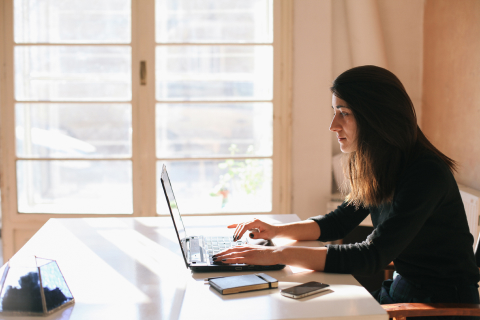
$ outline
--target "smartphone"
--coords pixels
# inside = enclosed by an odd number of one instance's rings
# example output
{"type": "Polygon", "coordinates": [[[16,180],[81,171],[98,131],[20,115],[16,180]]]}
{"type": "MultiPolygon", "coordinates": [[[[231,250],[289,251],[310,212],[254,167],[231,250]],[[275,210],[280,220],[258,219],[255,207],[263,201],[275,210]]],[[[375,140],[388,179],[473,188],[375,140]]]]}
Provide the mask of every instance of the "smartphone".
{"type": "Polygon", "coordinates": [[[323,291],[329,290],[329,285],[327,284],[313,281],[302,284],[284,289],[282,289],[280,293],[285,296],[296,299],[302,298],[308,296],[319,293],[323,291]]]}

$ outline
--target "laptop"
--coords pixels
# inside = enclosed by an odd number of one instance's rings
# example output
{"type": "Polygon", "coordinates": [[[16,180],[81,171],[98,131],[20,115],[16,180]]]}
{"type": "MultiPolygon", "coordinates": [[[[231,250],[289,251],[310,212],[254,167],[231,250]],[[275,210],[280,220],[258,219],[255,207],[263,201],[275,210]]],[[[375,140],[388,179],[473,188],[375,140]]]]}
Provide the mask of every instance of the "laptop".
{"type": "Polygon", "coordinates": [[[216,253],[224,250],[231,246],[250,244],[274,245],[270,240],[255,240],[245,237],[237,241],[233,241],[233,236],[222,236],[210,235],[206,236],[200,235],[188,235],[184,226],[178,206],[165,165],[163,165],[161,176],[161,181],[169,211],[171,216],[185,263],[187,267],[196,272],[238,271],[255,270],[280,270],[286,266],[280,264],[267,266],[240,264],[224,264],[212,261],[212,256],[216,253]]]}

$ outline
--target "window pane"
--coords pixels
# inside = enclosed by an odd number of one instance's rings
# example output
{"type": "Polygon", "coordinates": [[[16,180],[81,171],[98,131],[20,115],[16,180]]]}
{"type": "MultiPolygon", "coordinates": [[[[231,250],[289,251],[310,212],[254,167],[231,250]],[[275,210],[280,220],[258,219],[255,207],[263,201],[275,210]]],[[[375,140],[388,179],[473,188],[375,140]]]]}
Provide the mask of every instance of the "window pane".
{"type": "Polygon", "coordinates": [[[178,104],[156,104],[156,145],[158,158],[202,157],[257,156],[272,156],[273,134],[272,130],[273,108],[271,103],[206,103],[178,104]]]}
{"type": "Polygon", "coordinates": [[[47,101],[131,101],[131,48],[126,46],[18,46],[15,49],[15,96],[17,100],[47,101]]]}
{"type": "Polygon", "coordinates": [[[193,42],[202,43],[206,42],[253,43],[261,42],[265,43],[272,42],[272,0],[201,0],[156,0],[156,42],[193,42]]]}
{"type": "Polygon", "coordinates": [[[17,167],[18,211],[24,213],[75,213],[110,214],[121,213],[128,214],[133,212],[132,187],[132,174],[131,161],[86,161],[80,160],[68,161],[18,160],[17,167]]]}
{"type": "Polygon", "coordinates": [[[269,45],[259,45],[257,46],[157,46],[156,51],[156,100],[271,100],[273,96],[273,48],[269,45]]]}
{"type": "MultiPolygon", "coordinates": [[[[159,181],[163,162],[166,165],[180,212],[185,214],[189,213],[250,212],[270,212],[272,208],[272,159],[258,159],[236,160],[199,161],[157,161],[157,181],[159,181]]],[[[161,183],[157,183],[157,213],[162,214],[169,214],[161,183]]]]}
{"type": "Polygon", "coordinates": [[[14,15],[15,43],[131,43],[131,5],[130,0],[64,0],[60,1],[30,0],[14,0],[14,15]]]}
{"type": "Polygon", "coordinates": [[[62,158],[87,158],[110,157],[131,157],[131,127],[132,117],[130,104],[16,104],[15,112],[16,132],[16,144],[17,156],[21,157],[62,158]]]}

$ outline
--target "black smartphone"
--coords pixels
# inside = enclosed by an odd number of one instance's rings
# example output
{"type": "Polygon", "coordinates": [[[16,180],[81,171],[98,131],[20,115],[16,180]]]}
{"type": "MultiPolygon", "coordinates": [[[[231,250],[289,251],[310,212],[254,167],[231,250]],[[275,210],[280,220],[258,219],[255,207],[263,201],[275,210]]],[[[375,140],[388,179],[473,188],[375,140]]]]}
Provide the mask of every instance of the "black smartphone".
{"type": "Polygon", "coordinates": [[[285,296],[292,298],[297,299],[312,295],[324,291],[329,290],[329,285],[327,284],[314,281],[302,284],[284,289],[282,289],[280,293],[285,296]]]}

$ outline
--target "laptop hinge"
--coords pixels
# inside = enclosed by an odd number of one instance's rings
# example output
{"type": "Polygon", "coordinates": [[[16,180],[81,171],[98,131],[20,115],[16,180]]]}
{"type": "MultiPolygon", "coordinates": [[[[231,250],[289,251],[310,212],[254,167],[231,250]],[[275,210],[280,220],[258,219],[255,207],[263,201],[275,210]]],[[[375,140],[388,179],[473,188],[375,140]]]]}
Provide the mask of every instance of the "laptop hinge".
{"type": "Polygon", "coordinates": [[[187,237],[185,240],[185,248],[186,246],[185,250],[187,258],[187,261],[190,265],[191,262],[191,258],[190,243],[190,238],[187,237]]]}

